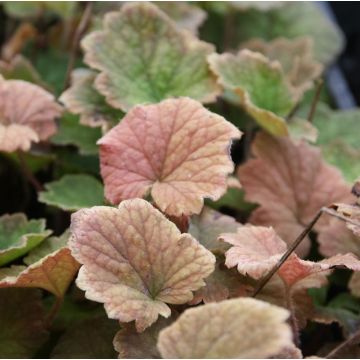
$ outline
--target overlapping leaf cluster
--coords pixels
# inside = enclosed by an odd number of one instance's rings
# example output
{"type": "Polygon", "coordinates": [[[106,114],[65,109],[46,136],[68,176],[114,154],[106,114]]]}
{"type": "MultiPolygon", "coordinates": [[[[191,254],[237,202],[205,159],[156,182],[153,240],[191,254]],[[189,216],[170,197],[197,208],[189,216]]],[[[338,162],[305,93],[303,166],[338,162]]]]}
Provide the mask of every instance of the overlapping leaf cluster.
{"type": "MultiPolygon", "coordinates": [[[[238,3],[142,3],[72,4],[43,2],[4,4],[5,15],[15,30],[3,45],[0,66],[0,183],[7,178],[19,179],[4,186],[0,222],[0,357],[179,358],[299,358],[309,354],[307,344],[299,341],[311,332],[310,321],[316,327],[334,323],[343,328],[343,336],[356,339],[360,330],[360,307],[353,305],[360,294],[360,183],[360,153],[356,134],[360,127],[360,112],[333,110],[326,95],[319,103],[317,89],[324,70],[335,58],[343,46],[342,33],[311,3],[244,2],[238,3]],[[38,30],[48,22],[50,27],[44,36],[38,30]],[[63,35],[75,33],[73,43],[63,35]]],[[[315,345],[318,356],[324,350],[315,345]]]]}

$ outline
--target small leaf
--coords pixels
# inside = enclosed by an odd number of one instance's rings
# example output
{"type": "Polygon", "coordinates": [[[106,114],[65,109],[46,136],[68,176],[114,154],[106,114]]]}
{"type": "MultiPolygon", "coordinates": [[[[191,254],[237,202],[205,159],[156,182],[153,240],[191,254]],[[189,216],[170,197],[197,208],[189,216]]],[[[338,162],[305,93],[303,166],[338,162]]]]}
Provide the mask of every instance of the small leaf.
{"type": "Polygon", "coordinates": [[[82,264],[76,284],[86,292],[86,297],[92,300],[105,303],[105,308],[109,317],[125,322],[136,320],[137,331],[142,331],[156,321],[159,314],[167,318],[171,312],[167,304],[182,304],[192,299],[192,292],[204,285],[204,280],[214,269],[215,257],[188,234],[181,234],[177,227],[147,202],[141,199],[122,201],[118,209],[109,207],[96,207],[81,210],[73,215],[71,229],[73,235],[70,241],[70,247],[75,258],[82,264]]]}
{"type": "Polygon", "coordinates": [[[141,106],[137,106],[128,112],[120,124],[115,127],[99,140],[100,152],[101,173],[105,184],[105,196],[112,204],[117,204],[124,199],[139,197],[143,197],[149,192],[157,205],[162,211],[175,216],[188,215],[200,212],[203,206],[203,198],[207,197],[216,200],[225,192],[227,186],[226,181],[227,174],[233,172],[233,164],[229,155],[229,150],[231,139],[241,137],[241,132],[222,117],[207,110],[198,102],[189,98],[163,100],[160,104],[141,106]]]}
{"type": "Polygon", "coordinates": [[[88,175],[66,175],[59,180],[45,184],[46,191],[39,193],[39,201],[68,211],[75,211],[84,208],[102,204],[103,202],[103,188],[100,182],[96,179],[88,175]]]}
{"type": "Polygon", "coordinates": [[[33,220],[28,221],[25,215],[21,213],[16,214],[8,215],[7,214],[0,217],[0,266],[4,265],[17,258],[22,256],[38,245],[51,234],[51,230],[45,230],[45,219],[33,220]]]}
{"type": "Polygon", "coordinates": [[[38,86],[21,80],[4,80],[0,75],[0,151],[11,152],[21,149],[25,151],[29,150],[32,142],[37,142],[47,139],[56,132],[55,118],[60,116],[62,108],[55,101],[53,96],[38,86]]]}
{"type": "Polygon", "coordinates": [[[50,292],[59,298],[63,297],[79,268],[79,265],[72,256],[69,249],[65,247],[64,238],[59,238],[53,237],[48,239],[30,253],[25,260],[29,267],[19,266],[14,266],[7,268],[0,269],[0,287],[30,287],[41,288],[50,292]]]}
{"type": "Polygon", "coordinates": [[[66,332],[61,337],[51,353],[51,358],[56,359],[60,358],[67,359],[91,358],[104,359],[115,358],[115,352],[111,345],[112,344],[112,340],[118,328],[117,322],[108,319],[104,317],[93,317],[84,320],[68,328],[66,332]]]}
{"type": "MultiPolygon", "coordinates": [[[[327,277],[335,267],[345,268],[356,271],[360,271],[360,262],[356,256],[350,253],[334,256],[318,262],[306,261],[299,258],[296,254],[292,253],[258,295],[258,298],[291,310],[295,320],[299,321],[301,327],[305,327],[307,319],[317,319],[315,309],[311,299],[307,293],[308,289],[321,287],[327,284],[327,277]]],[[[237,229],[237,234],[224,234],[220,237],[234,246],[226,252],[226,266],[231,267],[237,266],[238,271],[244,275],[248,275],[257,280],[265,276],[277,264],[287,249],[282,239],[278,237],[272,228],[268,228],[252,226],[244,226],[237,229]]]]}
{"type": "Polygon", "coordinates": [[[8,63],[0,61],[0,74],[6,79],[11,79],[22,80],[28,82],[33,83],[42,87],[46,88],[46,84],[42,80],[40,75],[33,66],[30,61],[21,55],[17,55],[8,63]]]}
{"type": "Polygon", "coordinates": [[[95,79],[98,73],[94,71],[86,69],[75,69],[72,74],[72,82],[70,87],[64,92],[62,94],[59,99],[66,107],[72,113],[81,115],[80,120],[81,124],[93,127],[101,126],[107,128],[118,123],[124,114],[119,110],[113,108],[107,104],[104,96],[102,95],[93,87],[95,79]]]}
{"type": "Polygon", "coordinates": [[[97,140],[101,137],[101,129],[94,129],[80,124],[78,118],[66,112],[59,122],[59,128],[57,133],[51,138],[51,142],[58,145],[74,145],[78,147],[80,154],[89,155],[98,154],[98,148],[96,144],[97,140]]]}
{"type": "Polygon", "coordinates": [[[227,244],[223,243],[218,240],[219,235],[226,232],[235,232],[236,230],[241,224],[236,222],[234,218],[220,213],[208,207],[204,207],[200,215],[196,215],[191,218],[190,223],[189,229],[189,233],[195,238],[205,247],[209,250],[215,252],[222,252],[228,248],[227,244]]]}
{"type": "Polygon", "coordinates": [[[219,77],[218,81],[224,88],[232,93],[231,99],[236,99],[244,108],[258,123],[262,127],[273,135],[284,136],[288,135],[288,131],[285,118],[290,112],[295,104],[295,99],[291,92],[289,85],[279,63],[270,61],[262,55],[245,49],[240,51],[237,55],[226,53],[220,55],[214,54],[208,57],[211,68],[215,74],[219,77]]]}
{"type": "Polygon", "coordinates": [[[267,42],[261,39],[254,39],[241,45],[242,47],[256,52],[260,52],[272,61],[279,61],[290,85],[299,98],[308,90],[313,87],[313,81],[320,76],[323,69],[322,65],[314,60],[313,55],[313,41],[311,37],[300,37],[292,39],[283,38],[281,37],[269,42],[267,42]]]}
{"type": "Polygon", "coordinates": [[[48,334],[45,328],[45,322],[44,313],[41,301],[41,294],[38,290],[30,289],[0,289],[0,358],[32,358],[43,343],[47,340],[48,334]]]}
{"type": "Polygon", "coordinates": [[[258,300],[248,298],[228,300],[218,303],[204,305],[196,308],[186,310],[175,323],[159,333],[158,347],[163,358],[267,358],[280,352],[284,347],[291,346],[291,331],[286,322],[289,313],[285,310],[258,300]]]}
{"type": "MultiPolygon", "coordinates": [[[[248,275],[255,279],[259,279],[265,276],[278,262],[287,249],[285,242],[277,235],[273,229],[259,226],[244,226],[237,229],[237,234],[222,234],[220,238],[233,245],[226,253],[226,261],[225,265],[230,268],[236,266],[239,272],[244,275],[248,275]]],[[[308,287],[319,287],[327,280],[324,276],[328,274],[330,270],[336,267],[344,267],[356,271],[360,271],[360,262],[355,255],[350,253],[344,254],[339,254],[318,262],[307,261],[299,258],[296,254],[292,253],[286,261],[282,264],[277,273],[289,288],[296,286],[296,289],[308,287]]]]}
{"type": "Polygon", "coordinates": [[[85,52],[85,62],[90,66],[102,72],[96,77],[95,86],[99,92],[106,96],[107,102],[113,106],[127,112],[135,104],[154,103],[170,97],[188,96],[205,103],[214,101],[219,90],[214,78],[208,67],[206,59],[207,55],[214,52],[213,46],[199,40],[189,33],[178,29],[171,19],[154,5],[149,3],[130,3],[123,5],[120,12],[113,12],[106,14],[104,22],[104,30],[91,33],[81,42],[85,52]]]}
{"type": "Polygon", "coordinates": [[[244,275],[248,275],[256,279],[263,277],[268,272],[276,265],[286,250],[286,245],[278,236],[273,229],[259,226],[243,226],[235,233],[226,233],[221,235],[220,239],[228,243],[233,245],[226,253],[226,266],[230,268],[236,266],[239,272],[244,275]]]}
{"type": "Polygon", "coordinates": [[[157,340],[160,331],[171,324],[175,320],[172,316],[171,318],[161,318],[154,324],[141,333],[137,332],[135,326],[127,325],[117,333],[113,341],[115,349],[119,354],[119,358],[128,359],[139,359],[144,358],[160,359],[161,357],[157,347],[157,340]]]}
{"type": "MultiPolygon", "coordinates": [[[[252,147],[252,151],[256,158],[248,161],[238,169],[238,174],[246,194],[245,199],[250,202],[261,204],[251,215],[250,222],[257,225],[273,226],[277,233],[287,244],[291,244],[321,208],[335,202],[351,200],[350,189],[337,169],[325,163],[319,150],[301,141],[296,143],[287,138],[275,138],[260,132],[256,137],[252,147]]],[[[295,251],[302,256],[308,253],[310,242],[306,238],[295,251]]],[[[315,231],[320,232],[326,228],[330,217],[323,217],[314,227],[315,231]]]]}

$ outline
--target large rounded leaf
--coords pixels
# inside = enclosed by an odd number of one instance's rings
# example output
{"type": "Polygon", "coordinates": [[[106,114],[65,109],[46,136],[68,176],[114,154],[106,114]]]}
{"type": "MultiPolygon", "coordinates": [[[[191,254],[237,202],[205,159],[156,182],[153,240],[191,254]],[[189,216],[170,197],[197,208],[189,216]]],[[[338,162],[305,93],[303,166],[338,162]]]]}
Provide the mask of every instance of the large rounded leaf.
{"type": "Polygon", "coordinates": [[[78,286],[85,291],[89,299],[105,303],[105,308],[109,317],[125,322],[136,320],[136,327],[140,332],[157,320],[159,314],[168,317],[171,312],[167,304],[181,304],[193,299],[192,291],[205,285],[203,279],[209,275],[214,269],[215,257],[188,234],[181,234],[178,228],[147,202],[141,199],[122,201],[118,209],[110,207],[97,207],[81,210],[73,215],[71,229],[73,234],[69,244],[76,259],[82,264],[77,281],[78,286]]]}
{"type": "Polygon", "coordinates": [[[154,5],[149,3],[128,3],[123,6],[120,12],[110,12],[105,16],[104,25],[104,30],[91,33],[83,40],[82,44],[85,51],[85,62],[92,67],[101,71],[95,82],[95,86],[106,98],[111,105],[124,111],[128,110],[134,105],[144,103],[154,103],[169,97],[182,96],[188,96],[203,102],[209,102],[214,101],[219,90],[214,78],[208,67],[206,59],[207,55],[214,52],[213,46],[199,40],[191,34],[177,28],[174,22],[154,5]]]}
{"type": "MultiPolygon", "coordinates": [[[[327,164],[322,158],[320,151],[304,142],[294,142],[287,138],[277,138],[261,133],[256,137],[252,147],[253,152],[256,158],[248,161],[240,167],[238,173],[245,191],[247,200],[261,205],[251,214],[250,222],[257,225],[273,226],[276,231],[286,243],[291,244],[295,239],[323,206],[327,206],[334,202],[351,200],[350,189],[337,169],[327,164]]],[[[306,238],[297,249],[297,253],[303,255],[307,253],[310,243],[306,238]]],[[[320,231],[326,228],[329,218],[323,218],[315,225],[314,230],[320,231]]]]}
{"type": "Polygon", "coordinates": [[[163,358],[266,358],[277,354],[284,348],[291,345],[292,333],[285,321],[289,315],[288,311],[261,301],[249,298],[222,301],[221,303],[209,304],[185,311],[174,324],[160,332],[158,347],[163,358]]]}
{"type": "Polygon", "coordinates": [[[227,174],[233,172],[233,164],[229,155],[229,149],[232,138],[240,138],[241,132],[222,117],[207,110],[198,102],[189,98],[165,100],[156,105],[138,106],[129,111],[121,123],[114,128],[98,141],[100,145],[100,154],[101,172],[105,185],[105,196],[114,204],[118,204],[121,200],[125,199],[145,196],[151,190],[151,195],[158,207],[167,214],[176,216],[187,215],[200,212],[203,206],[203,198],[208,197],[216,200],[226,191],[227,183],[227,174]]]}

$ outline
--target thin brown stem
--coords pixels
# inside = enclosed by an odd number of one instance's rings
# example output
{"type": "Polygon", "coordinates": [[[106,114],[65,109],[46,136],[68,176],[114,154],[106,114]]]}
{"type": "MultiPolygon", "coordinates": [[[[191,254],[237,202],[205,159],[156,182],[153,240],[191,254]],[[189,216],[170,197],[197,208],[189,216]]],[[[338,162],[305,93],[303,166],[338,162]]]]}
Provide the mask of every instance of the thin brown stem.
{"type": "Polygon", "coordinates": [[[310,110],[308,114],[307,120],[311,123],[313,122],[313,120],[318,102],[320,98],[321,91],[323,87],[324,81],[321,79],[319,79],[315,94],[312,101],[310,110]]]}
{"type": "Polygon", "coordinates": [[[360,342],[360,330],[357,331],[347,339],[341,343],[337,346],[324,357],[327,359],[329,359],[334,358],[338,356],[339,352],[347,348],[348,347],[360,342]]]}
{"type": "Polygon", "coordinates": [[[76,56],[81,38],[86,30],[88,26],[91,19],[92,7],[93,5],[91,1],[89,1],[86,6],[79,24],[76,30],[72,44],[71,49],[69,60],[67,68],[65,80],[64,85],[64,90],[69,86],[71,74],[75,64],[76,56]]]}
{"type": "Polygon", "coordinates": [[[292,108],[290,112],[286,117],[286,121],[291,121],[294,116],[298,110],[300,105],[299,101],[298,104],[297,102],[293,108],[292,108]]]}
{"type": "Polygon", "coordinates": [[[261,281],[255,290],[252,297],[256,297],[272,277],[289,257],[308,234],[319,219],[321,217],[322,213],[322,208],[315,216],[311,222],[310,222],[296,239],[294,242],[288,249],[278,262],[273,268],[261,281]]]}
{"type": "Polygon", "coordinates": [[[321,211],[331,216],[338,218],[338,219],[353,225],[360,227],[360,222],[357,221],[345,216],[340,214],[335,210],[325,207],[323,207],[321,211]]]}
{"type": "Polygon", "coordinates": [[[56,297],[56,299],[53,305],[50,310],[46,319],[46,326],[47,328],[51,327],[51,326],[59,311],[60,310],[63,303],[63,298],[61,297],[56,297]]]}
{"type": "Polygon", "coordinates": [[[23,152],[19,150],[17,153],[21,168],[22,171],[27,180],[31,183],[38,192],[41,191],[45,190],[44,189],[43,185],[39,182],[33,174],[28,165],[24,157],[24,156],[23,152]]]}

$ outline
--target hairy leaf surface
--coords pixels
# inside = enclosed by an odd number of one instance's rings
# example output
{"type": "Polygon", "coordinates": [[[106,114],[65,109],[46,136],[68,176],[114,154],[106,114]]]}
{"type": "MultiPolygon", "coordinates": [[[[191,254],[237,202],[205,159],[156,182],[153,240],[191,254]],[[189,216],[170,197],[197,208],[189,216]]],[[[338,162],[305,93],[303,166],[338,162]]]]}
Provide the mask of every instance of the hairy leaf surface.
{"type": "Polygon", "coordinates": [[[164,13],[151,3],[129,3],[121,7],[121,12],[113,12],[106,14],[104,22],[104,30],[91,33],[81,42],[85,52],[85,62],[90,66],[102,72],[96,77],[95,86],[106,98],[109,104],[124,111],[128,110],[135,105],[145,103],[155,103],[169,97],[188,96],[205,103],[214,101],[219,90],[214,78],[207,65],[206,56],[214,52],[213,45],[200,41],[191,34],[177,28],[174,22],[164,13]]]}
{"type": "Polygon", "coordinates": [[[86,292],[87,298],[104,303],[109,317],[125,322],[136,320],[137,331],[142,331],[156,321],[159,314],[167,318],[171,312],[167,304],[182,304],[192,299],[192,292],[204,285],[204,280],[214,269],[215,257],[188,234],[181,234],[178,228],[147,202],[141,199],[122,201],[118,209],[109,207],[96,207],[81,210],[73,215],[71,229],[73,234],[69,244],[76,259],[82,264],[76,284],[86,292]]]}
{"type": "Polygon", "coordinates": [[[291,346],[291,332],[289,327],[285,322],[289,314],[285,310],[255,299],[246,298],[223,301],[219,303],[205,305],[185,311],[174,324],[160,332],[158,347],[163,358],[266,358],[276,354],[287,346],[291,346]]]}
{"type": "Polygon", "coordinates": [[[101,173],[105,184],[105,197],[114,204],[118,204],[123,199],[143,197],[150,192],[153,199],[158,207],[167,214],[176,216],[187,215],[200,212],[203,206],[203,198],[207,197],[217,200],[226,190],[227,185],[226,176],[233,171],[233,164],[229,155],[229,150],[231,139],[240,137],[241,133],[237,128],[220,116],[207,110],[198,102],[189,98],[163,100],[160,104],[134,107],[125,117],[120,124],[115,127],[99,140],[100,152],[101,173]]]}

